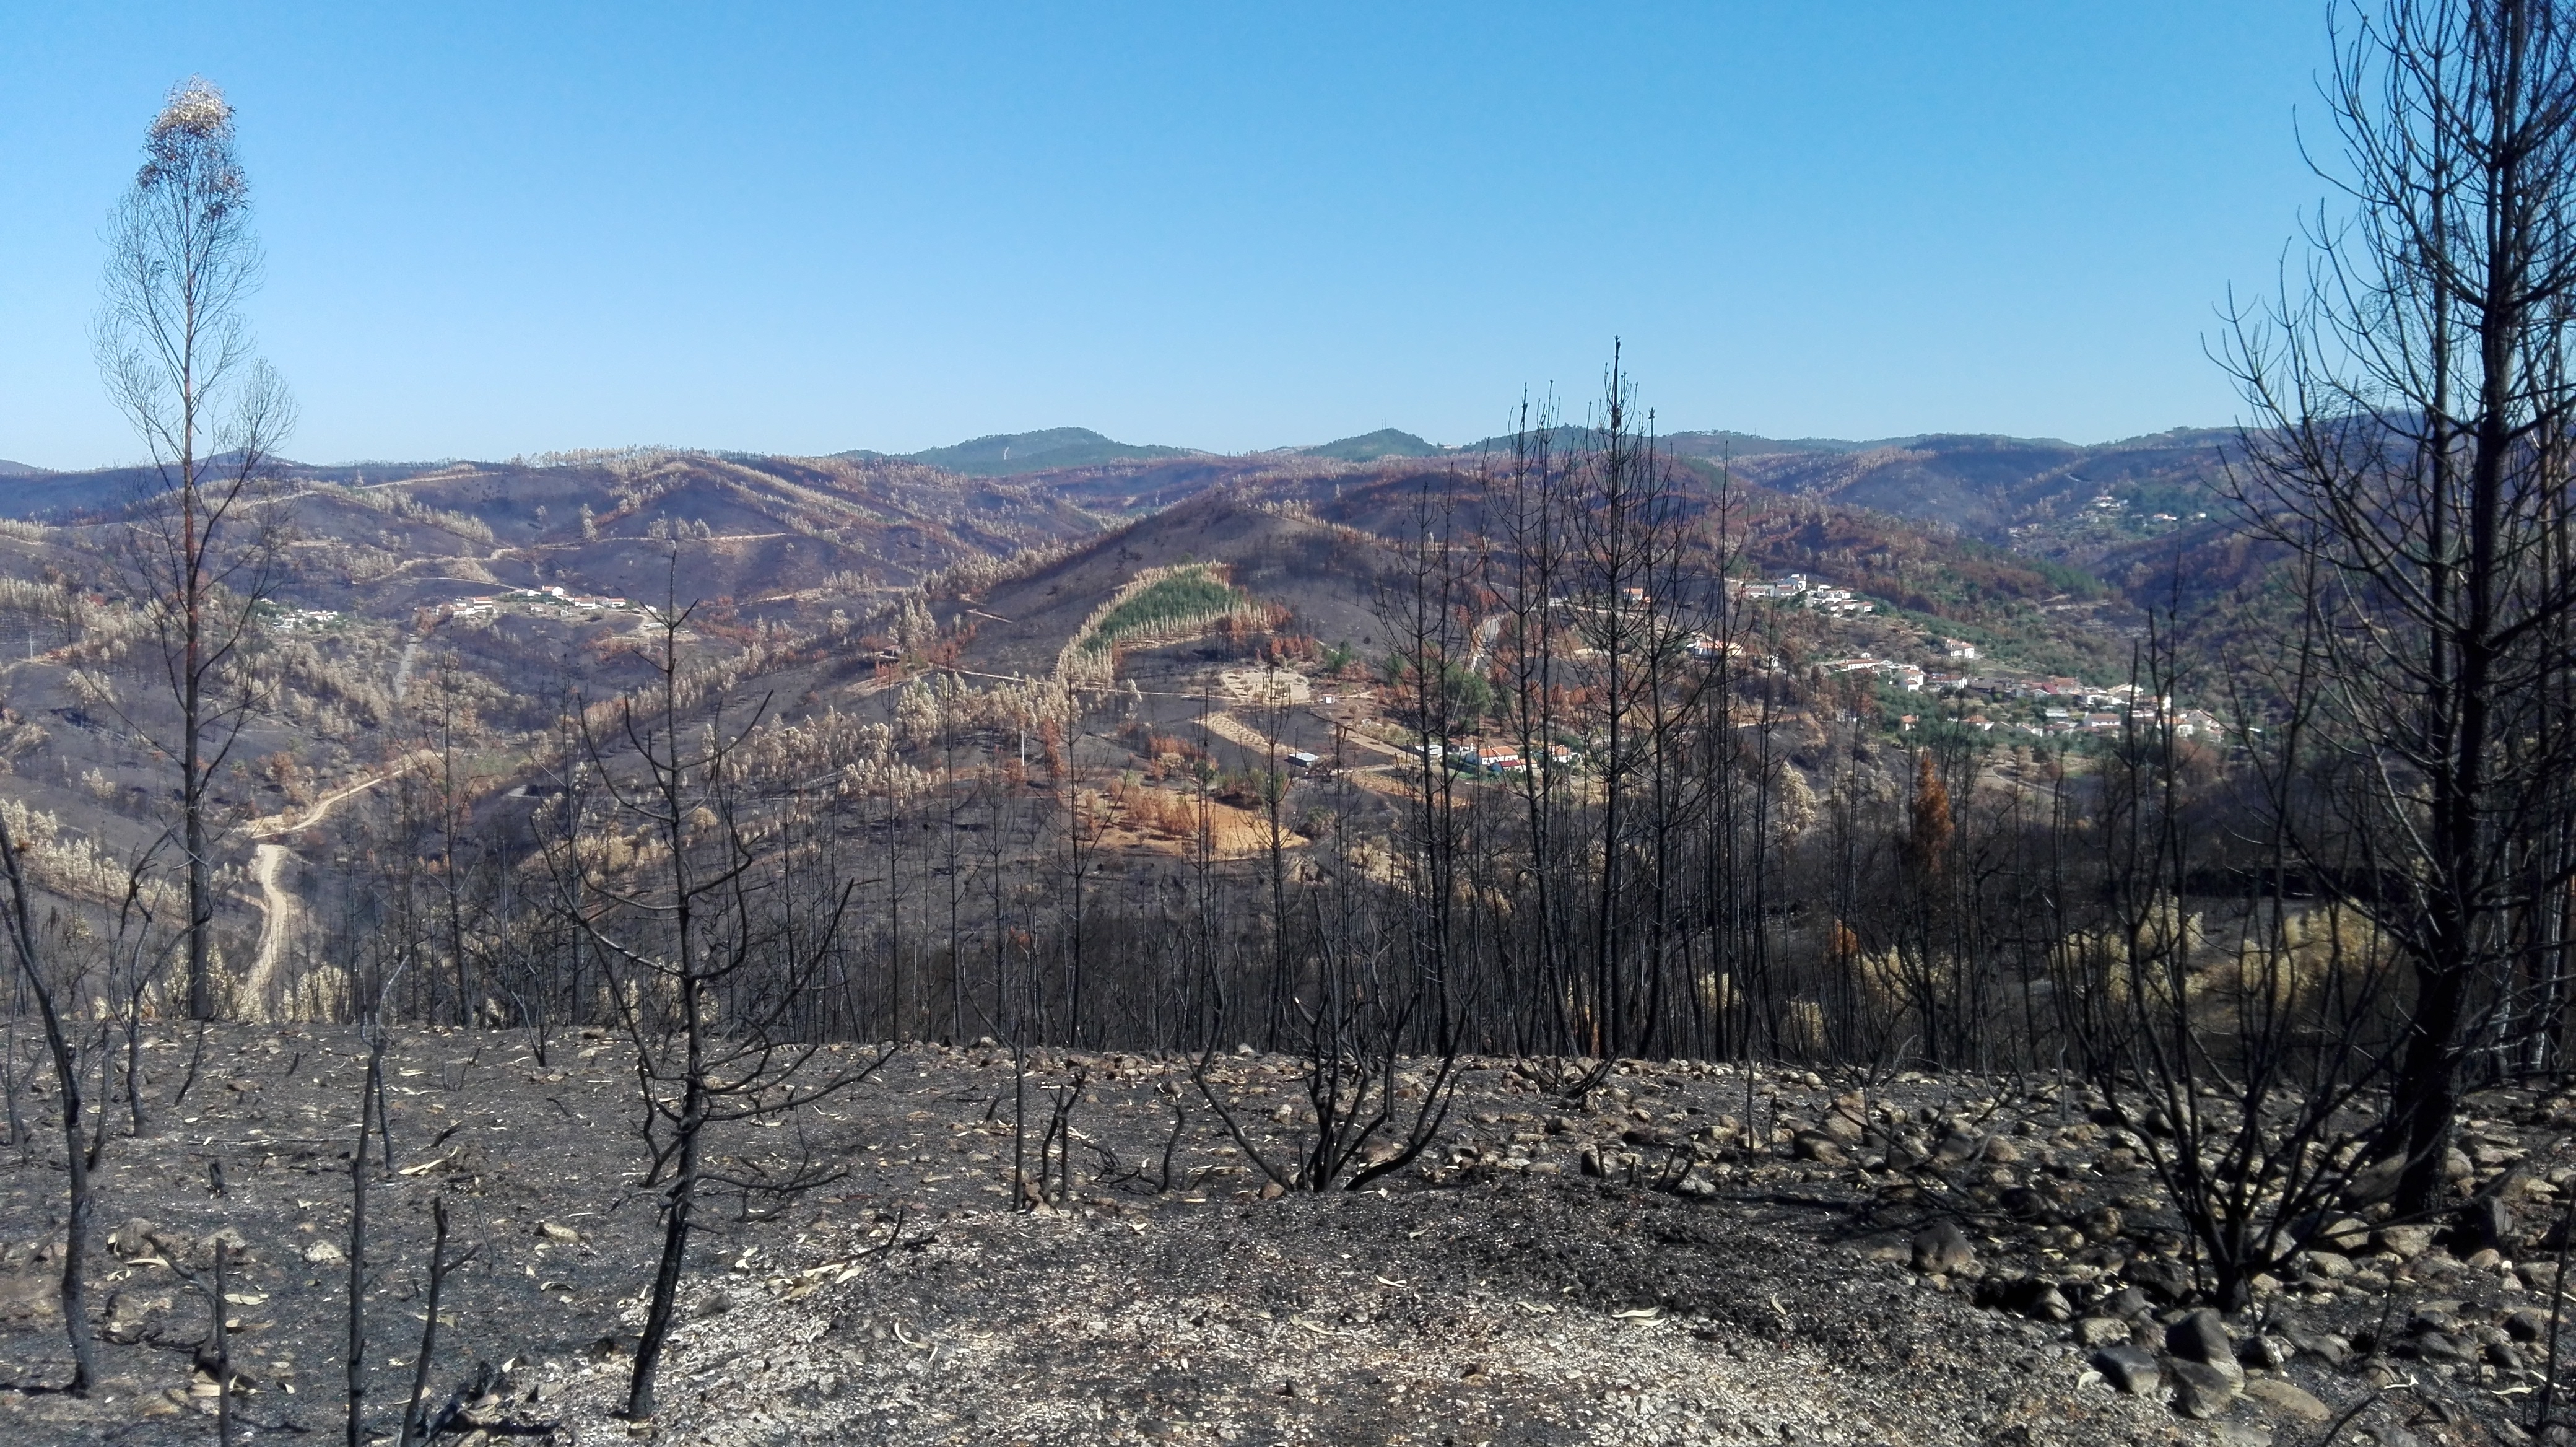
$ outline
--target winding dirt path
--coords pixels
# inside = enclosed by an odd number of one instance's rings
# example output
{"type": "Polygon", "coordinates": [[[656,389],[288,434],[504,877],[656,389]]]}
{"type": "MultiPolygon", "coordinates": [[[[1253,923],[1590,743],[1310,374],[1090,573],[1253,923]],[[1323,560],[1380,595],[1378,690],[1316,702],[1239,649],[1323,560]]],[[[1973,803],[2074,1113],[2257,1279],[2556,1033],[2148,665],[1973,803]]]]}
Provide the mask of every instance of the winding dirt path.
{"type": "Polygon", "coordinates": [[[245,989],[257,1018],[270,1019],[283,1013],[272,1011],[267,999],[286,940],[301,909],[300,901],[278,884],[279,870],[290,854],[283,845],[262,841],[253,848],[252,876],[260,889],[264,923],[245,989]]]}
{"type": "Polygon", "coordinates": [[[251,876],[260,889],[264,920],[258,946],[243,991],[259,1019],[278,1018],[268,1002],[286,942],[303,908],[299,899],[278,882],[280,871],[291,857],[291,851],[274,838],[320,825],[335,806],[430,761],[434,756],[423,750],[317,799],[304,813],[266,816],[241,826],[241,832],[254,841],[251,876]]]}

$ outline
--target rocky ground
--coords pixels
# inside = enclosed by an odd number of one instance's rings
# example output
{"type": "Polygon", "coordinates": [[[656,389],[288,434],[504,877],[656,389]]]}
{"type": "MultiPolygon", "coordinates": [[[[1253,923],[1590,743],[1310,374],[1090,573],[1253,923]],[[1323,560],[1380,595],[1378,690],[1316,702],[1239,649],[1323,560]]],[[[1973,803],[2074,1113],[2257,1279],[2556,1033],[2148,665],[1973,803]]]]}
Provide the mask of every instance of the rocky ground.
{"type": "MultiPolygon", "coordinates": [[[[420,1347],[430,1200],[443,1197],[474,1261],[446,1282],[428,1397],[467,1439],[709,1442],[1959,1443],[2316,1442],[2333,1430],[2387,1447],[2518,1437],[2543,1374],[2555,1253],[2539,1245],[2576,1185],[2556,1097],[2481,1095],[2453,1171],[2503,1207],[2469,1235],[2353,1217],[2231,1322],[2195,1309],[2181,1242],[2128,1135],[2073,1089],[1910,1074],[1869,1085],[1802,1073],[1634,1063],[1575,1108],[1549,1070],[1477,1061],[1434,1158],[1363,1193],[1281,1194],[1245,1163],[1189,1087],[1188,1062],[1123,1056],[1032,1058],[1030,1150],[1056,1088],[1080,1070],[1074,1193],[1058,1208],[1010,1210],[1014,1074],[1006,1051],[908,1047],[861,1087],[771,1133],[744,1125],[719,1148],[740,1156],[820,1151],[852,1172],[773,1220],[745,1220],[738,1197],[707,1208],[653,1422],[618,1417],[658,1223],[637,1175],[632,1064],[618,1041],[410,1030],[390,1050],[394,1174],[373,1184],[365,1383],[370,1421],[389,1439],[420,1347]]],[[[168,1108],[192,1047],[183,1035],[147,1051],[156,1114],[141,1138],[110,1135],[101,1163],[95,1293],[106,1387],[85,1402],[48,1390],[68,1375],[55,1304],[62,1161],[30,1100],[33,1152],[0,1163],[0,1441],[211,1441],[207,1306],[174,1275],[235,1242],[228,1293],[243,1441],[339,1432],[344,1413],[349,1173],[359,1047],[337,1031],[219,1028],[184,1103],[168,1108]]],[[[1220,1064],[1221,1086],[1271,1138],[1299,1129],[1292,1062],[1236,1056],[1220,1064]]]]}

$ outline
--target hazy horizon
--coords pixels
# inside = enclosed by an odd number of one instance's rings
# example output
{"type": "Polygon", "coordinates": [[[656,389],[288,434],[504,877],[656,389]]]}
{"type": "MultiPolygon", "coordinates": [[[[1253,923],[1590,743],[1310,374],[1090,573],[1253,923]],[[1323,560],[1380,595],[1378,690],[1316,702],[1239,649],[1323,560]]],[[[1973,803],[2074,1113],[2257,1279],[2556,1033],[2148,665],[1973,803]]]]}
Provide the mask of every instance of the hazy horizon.
{"type": "MultiPolygon", "coordinates": [[[[642,451],[793,458],[871,451],[901,457],[949,446],[1055,430],[1051,427],[986,432],[900,453],[864,443],[812,452],[671,442],[595,444],[530,449],[507,454],[436,453],[410,457],[376,456],[330,458],[297,456],[291,447],[278,460],[289,465],[325,468],[396,467],[466,463],[502,463],[554,453],[642,451]]],[[[1729,434],[1788,444],[1823,444],[1868,447],[1934,437],[1998,437],[2017,442],[2061,444],[2078,448],[2106,447],[2172,433],[2225,430],[2227,424],[2189,423],[2114,437],[2083,439],[1971,429],[1948,429],[1874,437],[1791,436],[1741,427],[1660,427],[1661,436],[1729,434]]],[[[1365,432],[1231,451],[1156,437],[1111,437],[1119,445],[1138,447],[1176,447],[1217,456],[1239,457],[1316,448],[1386,430],[1403,432],[1443,448],[1458,449],[1505,435],[1498,433],[1447,441],[1392,424],[1365,432]]],[[[33,467],[49,473],[78,473],[150,466],[149,459],[133,458],[65,467],[36,463],[0,449],[0,463],[33,467]]],[[[1101,431],[1067,422],[1061,428],[1101,431]]]]}

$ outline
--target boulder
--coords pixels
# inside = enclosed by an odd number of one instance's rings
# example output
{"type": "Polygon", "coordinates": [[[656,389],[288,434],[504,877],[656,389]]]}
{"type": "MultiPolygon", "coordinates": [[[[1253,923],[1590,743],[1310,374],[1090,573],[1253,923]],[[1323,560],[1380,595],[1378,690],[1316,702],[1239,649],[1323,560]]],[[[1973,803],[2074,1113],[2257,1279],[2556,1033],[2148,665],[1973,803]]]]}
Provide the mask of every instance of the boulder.
{"type": "Polygon", "coordinates": [[[2244,1395],[2283,1415],[2304,1423],[2321,1424],[2331,1419],[2334,1413],[2321,1399],[2286,1379],[2274,1376],[2249,1380],[2243,1388],[2244,1395]]]}
{"type": "Polygon", "coordinates": [[[2129,1323],[2116,1317],[2093,1316],[2081,1319],[2074,1324],[2073,1338],[2079,1345],[2089,1348],[2097,1348],[2128,1341],[2132,1335],[2129,1323]]]}
{"type": "Polygon", "coordinates": [[[2177,1303],[2190,1293],[2192,1285],[2190,1271],[2178,1262],[2159,1258],[2135,1257],[2128,1261],[2121,1272],[2125,1279],[2152,1299],[2167,1303],[2177,1303]]]}
{"type": "Polygon", "coordinates": [[[2508,1312],[2503,1319],[2503,1328],[2513,1340],[2527,1343],[2541,1341],[2547,1336],[2549,1328],[2549,1313],[2536,1308],[2524,1307],[2508,1312]]]}
{"type": "Polygon", "coordinates": [[[2166,1350],[2179,1360],[2200,1363],[2232,1382],[2242,1382],[2244,1373],[2235,1356],[2234,1343],[2221,1317],[2213,1310],[2203,1308],[2189,1313],[2169,1326],[2166,1336],[2166,1350]]]}
{"type": "Polygon", "coordinates": [[[2437,1232],[2433,1227],[2421,1224],[2382,1226],[2374,1234],[2375,1243],[2383,1250],[2409,1260],[2424,1254],[2432,1245],[2437,1232]]]}
{"type": "Polygon", "coordinates": [[[2285,1369],[2296,1356],[2296,1348],[2282,1336],[2269,1333],[2259,1334],[2240,1344],[2237,1350],[2237,1361],[2249,1368],[2270,1371],[2285,1369]]]}
{"type": "Polygon", "coordinates": [[[2320,1250],[2304,1254],[2300,1262],[2308,1273],[2332,1282],[2350,1275],[2357,1269],[2346,1255],[2336,1251],[2320,1250]]]}
{"type": "Polygon", "coordinates": [[[2476,1353],[2446,1333],[2438,1331],[2427,1331],[2413,1338],[2410,1344],[2414,1354],[2426,1360],[2454,1364],[2470,1364],[2477,1360],[2476,1353]]]}
{"type": "Polygon", "coordinates": [[[2344,1188],[2343,1196],[2347,1205],[2356,1208],[2386,1199],[2394,1193],[2405,1169],[2406,1159],[2401,1155],[2368,1164],[2354,1172],[2344,1188]]]}
{"type": "Polygon", "coordinates": [[[2316,1357],[2338,1369],[2346,1367],[2352,1359],[2351,1343],[2341,1335],[2308,1331],[2295,1326],[2284,1326],[2281,1333],[2302,1353],[2316,1357]]]}
{"type": "Polygon", "coordinates": [[[2195,1420],[2209,1420],[2223,1414],[2238,1396],[2241,1377],[2232,1378],[2208,1363],[2179,1359],[2171,1364],[2170,1374],[2174,1387],[2174,1406],[2176,1411],[2195,1420]]]}
{"type": "Polygon", "coordinates": [[[2153,1303],[2143,1291],[2133,1285],[2123,1287],[2109,1296],[2103,1303],[2103,1311],[2107,1314],[2127,1319],[2143,1316],[2153,1309],[2153,1303]]]}
{"type": "Polygon", "coordinates": [[[2132,1396],[2151,1397],[2157,1394],[2162,1384],[2162,1370],[2153,1354],[2138,1346],[2124,1343],[2107,1346],[2095,1353],[2091,1361],[2116,1388],[2132,1396]]]}
{"type": "Polygon", "coordinates": [[[1809,1130],[1796,1133],[1792,1140],[1793,1154],[1796,1158],[1831,1167],[1847,1165],[1848,1161],[1840,1143],[1831,1136],[1819,1131],[1809,1130]]]}
{"type": "Polygon", "coordinates": [[[151,1238],[160,1229],[156,1223],[146,1218],[132,1217],[109,1233],[107,1245],[116,1256],[128,1259],[153,1254],[151,1238]]]}
{"type": "Polygon", "coordinates": [[[1956,1221],[1942,1220],[1918,1233],[1912,1243],[1915,1270],[1928,1274],[1955,1274],[1973,1263],[1976,1254],[1956,1221]]]}

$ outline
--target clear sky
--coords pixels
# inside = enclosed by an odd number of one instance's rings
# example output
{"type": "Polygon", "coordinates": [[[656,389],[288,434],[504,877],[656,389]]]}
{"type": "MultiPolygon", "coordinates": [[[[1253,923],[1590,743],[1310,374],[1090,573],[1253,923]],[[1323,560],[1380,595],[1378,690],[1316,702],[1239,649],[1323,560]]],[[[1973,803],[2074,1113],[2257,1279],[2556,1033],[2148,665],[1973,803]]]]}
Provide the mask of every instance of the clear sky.
{"type": "Polygon", "coordinates": [[[2236,400],[2201,348],[2229,286],[2262,290],[2321,186],[2298,154],[2297,126],[2317,131],[2327,12],[2316,0],[1772,4],[822,5],[47,5],[0,0],[0,457],[70,468],[140,455],[102,395],[87,341],[106,219],[166,88],[201,72],[235,101],[270,271],[252,317],[304,412],[288,454],[309,460],[416,459],[650,442],[791,452],[916,449],[994,432],[1084,424],[1121,439],[1243,451],[1397,426],[1452,443],[1496,431],[1524,386],[1591,391],[1615,335],[1664,427],[1852,437],[1977,430],[2093,441],[2233,418],[2236,400]]]}

